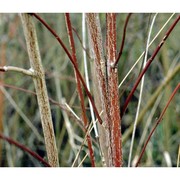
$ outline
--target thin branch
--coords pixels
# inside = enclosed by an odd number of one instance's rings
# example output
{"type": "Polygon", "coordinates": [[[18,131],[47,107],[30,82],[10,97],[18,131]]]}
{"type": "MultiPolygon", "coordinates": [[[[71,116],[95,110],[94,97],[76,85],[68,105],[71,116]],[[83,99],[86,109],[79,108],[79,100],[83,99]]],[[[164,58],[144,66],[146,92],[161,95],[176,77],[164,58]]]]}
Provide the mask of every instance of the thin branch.
{"type": "Polygon", "coordinates": [[[147,62],[145,67],[140,74],[137,79],[134,86],[133,87],[128,97],[127,98],[123,107],[122,116],[123,116],[131,99],[134,93],[142,78],[145,73],[149,67],[150,65],[153,61],[159,51],[174,28],[179,21],[180,19],[180,15],[179,15],[168,30],[162,40],[157,47],[152,55],[147,62]]]}
{"type": "Polygon", "coordinates": [[[11,144],[12,144],[26,152],[32,156],[40,162],[44,164],[45,166],[50,167],[51,167],[50,164],[49,164],[40,156],[36,153],[25,146],[14,140],[8,137],[7,137],[0,133],[0,139],[2,139],[6,141],[11,144]]]}
{"type": "Polygon", "coordinates": [[[77,115],[67,103],[66,102],[64,103],[65,105],[74,116],[78,121],[81,121],[80,117],[77,116],[77,115]]]}
{"type": "Polygon", "coordinates": [[[136,164],[136,166],[137,168],[139,164],[145,151],[146,147],[152,136],[157,127],[161,122],[163,119],[163,117],[170,103],[179,89],[180,89],[180,83],[179,83],[174,90],[171,95],[168,101],[161,114],[154,127],[150,133],[148,137],[142,150],[138,160],[136,164]]]}
{"type": "MultiPolygon", "coordinates": [[[[65,14],[65,18],[68,34],[69,40],[72,53],[72,55],[74,62],[78,68],[78,65],[76,56],[76,52],[74,40],[72,30],[71,22],[69,13],[67,13],[65,14]]],[[[77,85],[77,89],[80,102],[82,111],[82,117],[84,124],[85,128],[88,127],[89,122],[88,121],[86,114],[85,106],[84,102],[84,98],[79,77],[78,77],[75,69],[74,67],[75,74],[77,85]]],[[[92,143],[91,139],[90,134],[88,134],[87,139],[89,152],[90,154],[90,158],[92,166],[95,167],[94,152],[92,147],[92,143]]]]}
{"type": "Polygon", "coordinates": [[[80,167],[87,157],[88,155],[88,153],[86,153],[86,154],[83,158],[81,162],[79,163],[78,167],[80,167]]]}
{"type": "Polygon", "coordinates": [[[35,76],[34,70],[30,68],[29,70],[24,69],[22,68],[11,66],[2,66],[4,67],[0,67],[0,71],[4,72],[8,71],[12,71],[17,72],[30,76],[35,76]]]}
{"type": "Polygon", "coordinates": [[[76,71],[77,75],[78,75],[85,90],[87,95],[89,98],[91,102],[95,113],[98,119],[100,124],[102,124],[103,121],[102,121],[101,117],[100,117],[94,102],[90,92],[89,91],[86,85],[86,84],[83,79],[81,73],[80,73],[78,68],[73,60],[73,58],[62,41],[55,31],[44,21],[41,17],[34,13],[31,14],[38,19],[51,33],[56,39],[62,47],[66,53],[74,67],[76,71]]]}
{"type": "Polygon", "coordinates": [[[122,40],[120,50],[117,58],[114,64],[113,63],[113,67],[116,67],[118,62],[119,62],[119,60],[122,54],[125,40],[126,35],[126,31],[129,20],[132,14],[133,13],[129,13],[126,19],[124,26],[122,40]]]}

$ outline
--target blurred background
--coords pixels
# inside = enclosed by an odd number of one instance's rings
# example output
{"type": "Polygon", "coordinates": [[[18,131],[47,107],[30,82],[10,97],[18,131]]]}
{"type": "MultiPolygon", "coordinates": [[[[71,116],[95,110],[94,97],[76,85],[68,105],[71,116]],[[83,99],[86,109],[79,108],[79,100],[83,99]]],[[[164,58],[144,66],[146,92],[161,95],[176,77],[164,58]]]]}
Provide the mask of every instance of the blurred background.
{"type": "MultiPolygon", "coordinates": [[[[54,37],[34,18],[42,61],[44,67],[49,98],[51,98],[57,103],[50,102],[54,127],[59,155],[60,162],[60,166],[67,167],[71,166],[84,138],[84,133],[77,119],[67,107],[65,101],[81,119],[81,112],[80,103],[77,94],[76,83],[72,64],[63,50],[54,37]]],[[[39,111],[36,98],[32,91],[35,92],[33,79],[20,73],[10,72],[0,72],[0,132],[26,146],[47,160],[44,143],[39,111]]],[[[139,118],[139,122],[136,130],[135,139],[132,156],[133,162],[140,153],[142,146],[160,114],[172,92],[179,82],[180,68],[180,24],[177,25],[165,43],[146,73],[139,118]]],[[[140,166],[159,167],[176,166],[180,141],[180,98],[179,91],[168,108],[161,124],[159,125],[149,143],[140,166]]],[[[30,65],[28,57],[25,39],[19,14],[0,14],[0,66],[14,66],[29,69],[30,65]]],[[[145,49],[150,25],[154,14],[135,14],[130,17],[127,29],[125,43],[122,56],[118,64],[119,84],[145,49]]],[[[18,148],[0,139],[0,166],[7,167],[36,167],[43,166],[41,163],[18,148]]],[[[136,91],[122,120],[123,146],[123,156],[124,166],[127,166],[129,152],[131,139],[132,126],[135,118],[137,105],[139,97],[139,86],[136,91]]],[[[70,49],[64,14],[60,13],[49,13],[47,14],[39,14],[59,35],[66,46],[70,49]]],[[[73,28],[75,29],[74,36],[77,58],[80,71],[84,78],[83,50],[81,41],[82,39],[82,14],[71,14],[70,15],[73,28]]],[[[121,108],[142,68],[142,58],[119,89],[120,104],[121,108]]],[[[120,48],[125,20],[128,14],[119,13],[117,17],[117,54],[120,48]]],[[[167,13],[157,15],[152,31],[150,42],[172,14],[167,13]]],[[[178,15],[176,13],[150,47],[148,53],[148,57],[150,57],[168,29],[178,15]]],[[[92,130],[93,145],[96,163],[97,166],[102,166],[99,150],[94,133],[92,130]]],[[[104,46],[105,48],[106,24],[106,14],[99,14],[104,46]]],[[[87,55],[91,90],[93,88],[93,84],[91,72],[91,60],[88,55],[89,49],[87,36],[87,55]]],[[[85,103],[87,107],[87,114],[90,120],[90,114],[87,96],[85,94],[85,103]]],[[[80,159],[82,159],[88,150],[86,145],[80,153],[80,159]]],[[[90,166],[90,161],[88,156],[81,166],[90,166]]]]}

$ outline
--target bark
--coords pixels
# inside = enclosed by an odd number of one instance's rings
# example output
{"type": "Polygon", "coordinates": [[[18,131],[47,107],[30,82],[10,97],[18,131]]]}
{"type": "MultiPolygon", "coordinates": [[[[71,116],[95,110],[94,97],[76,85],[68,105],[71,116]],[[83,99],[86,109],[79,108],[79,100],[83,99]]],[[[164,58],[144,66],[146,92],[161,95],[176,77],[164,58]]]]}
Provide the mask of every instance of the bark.
{"type": "Polygon", "coordinates": [[[102,38],[100,24],[98,14],[91,13],[86,15],[87,22],[89,33],[90,45],[91,43],[93,54],[96,74],[94,71],[94,82],[97,83],[96,86],[96,105],[103,110],[103,126],[99,126],[100,132],[100,144],[105,158],[106,166],[122,166],[122,151],[121,138],[120,125],[121,121],[119,104],[117,67],[114,67],[113,64],[116,60],[116,27],[115,14],[107,14],[107,37],[106,41],[107,43],[106,47],[107,55],[107,60],[104,58],[102,38]],[[101,97],[99,98],[97,96],[101,97]]]}
{"type": "Polygon", "coordinates": [[[114,64],[116,61],[116,14],[111,13],[107,13],[107,29],[106,40],[107,46],[106,44],[107,58],[107,72],[108,86],[107,84],[108,90],[108,96],[110,104],[110,118],[111,118],[109,122],[110,132],[110,142],[112,150],[112,156],[113,166],[117,167],[122,166],[122,156],[121,129],[120,104],[119,106],[118,82],[118,70],[116,65],[114,68],[114,64]]]}
{"type": "Polygon", "coordinates": [[[37,37],[34,24],[31,15],[27,14],[21,14],[21,18],[25,36],[27,47],[29,57],[32,71],[33,71],[35,75],[33,78],[37,95],[37,97],[40,113],[43,130],[45,141],[45,145],[46,147],[49,164],[54,167],[58,167],[59,165],[58,154],[55,139],[54,131],[52,121],[51,111],[50,109],[47,91],[45,80],[45,77],[43,68],[39,51],[37,37]]]}

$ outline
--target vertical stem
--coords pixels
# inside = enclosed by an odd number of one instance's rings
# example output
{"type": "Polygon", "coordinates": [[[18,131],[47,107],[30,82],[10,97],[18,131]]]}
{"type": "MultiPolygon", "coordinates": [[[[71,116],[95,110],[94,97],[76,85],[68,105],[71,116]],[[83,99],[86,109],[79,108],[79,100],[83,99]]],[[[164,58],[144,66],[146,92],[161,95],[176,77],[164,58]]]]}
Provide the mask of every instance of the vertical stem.
{"type": "Polygon", "coordinates": [[[86,14],[86,18],[89,34],[89,38],[93,53],[94,62],[95,66],[94,76],[95,81],[97,81],[97,85],[95,88],[96,93],[99,91],[98,95],[96,94],[95,95],[97,99],[101,101],[99,103],[96,99],[96,101],[101,110],[103,110],[103,116],[104,120],[103,122],[104,126],[99,126],[100,135],[99,140],[100,138],[100,143],[105,160],[106,167],[107,166],[112,166],[112,159],[111,152],[112,154],[110,143],[110,135],[109,122],[110,118],[109,109],[109,104],[108,100],[106,75],[105,62],[103,51],[102,39],[100,23],[98,14],[94,13],[88,13],[86,14]]]}
{"type": "Polygon", "coordinates": [[[117,67],[112,67],[116,60],[116,14],[112,13],[108,13],[106,18],[108,19],[106,20],[107,26],[106,44],[107,58],[107,70],[108,88],[107,88],[109,96],[110,107],[110,118],[111,118],[109,123],[110,127],[110,141],[112,149],[113,166],[117,167],[122,166],[122,153],[121,132],[121,128],[120,123],[121,125],[120,110],[119,104],[118,85],[118,78],[117,67]]]}
{"type": "Polygon", "coordinates": [[[45,77],[43,68],[39,51],[37,37],[34,24],[31,15],[25,14],[21,14],[21,18],[25,36],[27,47],[29,57],[30,61],[31,67],[34,71],[35,75],[34,79],[35,88],[36,90],[38,103],[40,111],[41,121],[43,129],[44,136],[48,159],[50,165],[54,167],[58,167],[59,165],[58,154],[55,139],[54,131],[53,127],[51,114],[48,97],[46,85],[45,81],[45,77]]]}
{"type": "MultiPolygon", "coordinates": [[[[86,114],[85,106],[84,102],[84,98],[82,89],[80,80],[78,75],[77,74],[75,68],[74,70],[75,76],[76,78],[78,94],[81,106],[82,112],[82,117],[86,131],[87,129],[89,124],[86,114]]],[[[68,32],[70,45],[72,53],[73,60],[77,67],[78,67],[78,65],[76,55],[75,45],[73,37],[72,29],[69,13],[66,13],[65,16],[66,23],[68,32]]],[[[92,146],[92,141],[89,133],[88,132],[87,139],[88,147],[90,154],[91,164],[94,168],[95,165],[94,156],[94,154],[92,146]]]]}

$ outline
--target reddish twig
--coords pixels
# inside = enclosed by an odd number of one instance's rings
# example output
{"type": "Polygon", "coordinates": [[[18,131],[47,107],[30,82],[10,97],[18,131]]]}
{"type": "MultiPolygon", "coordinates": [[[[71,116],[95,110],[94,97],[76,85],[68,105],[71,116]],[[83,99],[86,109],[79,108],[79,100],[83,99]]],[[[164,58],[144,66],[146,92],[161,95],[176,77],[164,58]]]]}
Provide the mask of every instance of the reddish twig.
{"type": "Polygon", "coordinates": [[[11,144],[15,145],[16,146],[29,154],[42,163],[46,166],[49,167],[51,167],[50,164],[49,164],[40,156],[36,153],[25,146],[16,141],[15,141],[12,139],[8,137],[7,137],[0,133],[0,139],[2,139],[6,141],[11,144]]]}
{"type": "Polygon", "coordinates": [[[51,33],[56,39],[62,47],[66,53],[70,60],[73,65],[76,72],[79,77],[87,95],[89,98],[91,102],[95,113],[98,119],[100,124],[102,124],[103,121],[102,121],[101,117],[100,117],[94,102],[90,92],[89,91],[83,78],[82,77],[81,73],[79,71],[78,67],[77,67],[75,62],[74,62],[73,58],[64,44],[58,35],[44,20],[39,16],[35,13],[32,13],[32,15],[38,19],[51,33]]]}
{"type": "MultiPolygon", "coordinates": [[[[74,68],[75,78],[76,76],[77,88],[78,94],[81,106],[82,112],[82,117],[84,124],[86,130],[88,126],[89,125],[88,120],[86,114],[86,112],[85,107],[83,94],[80,81],[79,76],[78,77],[76,71],[74,68]]],[[[76,56],[76,52],[74,40],[72,31],[72,27],[69,13],[67,13],[65,14],[65,18],[68,34],[69,40],[72,53],[73,60],[77,67],[78,67],[77,59],[76,56]]],[[[90,135],[88,133],[87,137],[88,147],[90,154],[90,156],[92,167],[95,167],[94,154],[92,146],[92,143],[90,135]]]]}
{"type": "Polygon", "coordinates": [[[121,122],[120,111],[119,103],[118,84],[118,77],[117,68],[113,68],[109,65],[114,63],[116,60],[116,14],[114,13],[107,13],[106,17],[107,29],[106,41],[107,43],[106,51],[107,53],[107,68],[108,88],[107,86],[108,93],[108,97],[110,105],[109,106],[110,118],[108,124],[109,124],[110,136],[110,145],[112,153],[112,165],[116,167],[118,167],[122,166],[122,153],[121,134],[120,127],[121,122]]]}
{"type": "Polygon", "coordinates": [[[124,45],[126,34],[127,25],[132,14],[133,13],[129,13],[126,19],[124,27],[123,32],[122,40],[120,50],[117,58],[113,66],[115,66],[113,67],[117,66],[117,64],[119,61],[120,57],[121,57],[124,45]]]}
{"type": "Polygon", "coordinates": [[[136,164],[136,166],[137,168],[139,164],[145,151],[146,147],[152,136],[157,127],[163,119],[164,113],[165,115],[166,110],[168,107],[173,98],[177,92],[180,88],[180,83],[179,83],[174,90],[169,99],[160,116],[151,132],[148,137],[142,150],[138,160],[136,164]]]}
{"type": "Polygon", "coordinates": [[[145,73],[149,67],[150,65],[153,61],[159,51],[163,45],[166,40],[167,39],[174,28],[179,21],[180,19],[180,15],[179,15],[168,30],[162,40],[159,44],[157,48],[156,48],[154,52],[147,62],[146,65],[138,77],[135,83],[135,84],[132,89],[129,95],[126,100],[123,108],[122,115],[123,117],[123,113],[124,114],[131,99],[134,93],[142,78],[145,73]]]}

